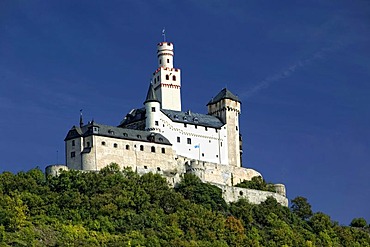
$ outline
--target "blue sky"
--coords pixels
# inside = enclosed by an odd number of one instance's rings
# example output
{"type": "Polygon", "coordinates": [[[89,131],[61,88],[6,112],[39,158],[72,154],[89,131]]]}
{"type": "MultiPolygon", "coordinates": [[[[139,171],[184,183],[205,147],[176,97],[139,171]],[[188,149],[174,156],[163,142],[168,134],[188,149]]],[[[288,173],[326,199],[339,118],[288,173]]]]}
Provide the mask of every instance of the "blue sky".
{"type": "Polygon", "coordinates": [[[79,110],[83,109],[85,119],[116,126],[129,110],[143,105],[151,74],[156,68],[156,44],[162,40],[161,31],[165,26],[168,40],[175,43],[175,67],[182,68],[182,96],[183,110],[206,113],[206,103],[225,86],[242,99],[241,131],[243,135],[244,166],[259,170],[267,181],[286,184],[289,199],[299,196],[307,197],[314,210],[326,213],[342,224],[349,224],[353,217],[364,217],[370,221],[368,206],[370,201],[370,110],[370,1],[364,1],[235,1],[205,0],[171,1],[167,0],[95,1],[32,1],[4,0],[0,2],[0,127],[2,131],[0,139],[0,171],[19,171],[64,162],[64,138],[68,130],[79,121],[79,110]]]}

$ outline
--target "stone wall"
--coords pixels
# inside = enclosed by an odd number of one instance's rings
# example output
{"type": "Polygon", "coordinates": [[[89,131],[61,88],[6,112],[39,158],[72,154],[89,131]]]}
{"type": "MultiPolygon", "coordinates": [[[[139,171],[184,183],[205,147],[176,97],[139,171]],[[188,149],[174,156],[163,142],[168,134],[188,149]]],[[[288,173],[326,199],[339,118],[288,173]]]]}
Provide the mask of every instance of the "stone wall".
{"type": "Polygon", "coordinates": [[[249,201],[250,203],[255,204],[260,204],[260,203],[265,201],[268,197],[272,197],[276,199],[278,203],[282,205],[287,207],[288,205],[288,199],[284,196],[277,193],[267,191],[263,191],[257,190],[234,187],[212,183],[214,185],[222,189],[222,193],[223,197],[226,202],[233,202],[237,201],[242,198],[243,198],[249,201]]]}

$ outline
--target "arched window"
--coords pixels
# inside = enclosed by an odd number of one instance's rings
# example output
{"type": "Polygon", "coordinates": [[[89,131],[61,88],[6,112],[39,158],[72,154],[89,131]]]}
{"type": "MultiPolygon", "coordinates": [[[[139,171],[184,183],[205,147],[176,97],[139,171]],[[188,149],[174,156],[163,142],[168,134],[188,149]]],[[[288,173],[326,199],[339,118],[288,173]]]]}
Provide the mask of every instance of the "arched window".
{"type": "Polygon", "coordinates": [[[151,148],[151,152],[155,152],[155,147],[153,145],[151,148]]]}
{"type": "Polygon", "coordinates": [[[174,81],[176,81],[176,76],[174,74],[172,77],[173,82],[174,81]]]}
{"type": "Polygon", "coordinates": [[[169,80],[169,75],[166,75],[166,80],[169,80]]]}
{"type": "Polygon", "coordinates": [[[140,145],[140,151],[144,151],[144,146],[142,145],[140,145]]]}
{"type": "Polygon", "coordinates": [[[130,148],[130,146],[128,145],[126,145],[126,150],[129,150],[130,148]]]}

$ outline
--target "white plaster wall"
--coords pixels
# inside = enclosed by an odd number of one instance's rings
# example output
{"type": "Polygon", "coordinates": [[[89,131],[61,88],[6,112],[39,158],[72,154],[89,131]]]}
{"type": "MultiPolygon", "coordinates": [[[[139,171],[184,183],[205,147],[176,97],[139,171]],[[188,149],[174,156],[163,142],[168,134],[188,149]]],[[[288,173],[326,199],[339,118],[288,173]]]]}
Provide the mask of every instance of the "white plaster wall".
{"type": "Polygon", "coordinates": [[[159,126],[150,126],[148,130],[161,133],[163,135],[171,142],[173,148],[177,155],[184,156],[190,159],[192,159],[221,164],[227,164],[228,160],[227,145],[227,133],[225,125],[220,129],[218,129],[207,127],[207,131],[204,126],[195,125],[191,123],[187,123],[185,128],[184,123],[179,123],[173,122],[164,114],[161,111],[159,114],[155,114],[158,118],[159,126]],[[191,140],[191,144],[186,143],[189,137],[191,140]],[[180,137],[180,142],[177,141],[177,137],[180,137]],[[199,145],[199,148],[195,147],[199,145]]]}
{"type": "Polygon", "coordinates": [[[180,69],[160,67],[154,74],[152,80],[156,94],[158,99],[161,103],[163,109],[169,109],[174,110],[181,111],[181,71],[180,69]],[[173,76],[175,76],[177,80],[173,80],[173,76]],[[168,81],[166,78],[167,74],[169,77],[168,81]]]}

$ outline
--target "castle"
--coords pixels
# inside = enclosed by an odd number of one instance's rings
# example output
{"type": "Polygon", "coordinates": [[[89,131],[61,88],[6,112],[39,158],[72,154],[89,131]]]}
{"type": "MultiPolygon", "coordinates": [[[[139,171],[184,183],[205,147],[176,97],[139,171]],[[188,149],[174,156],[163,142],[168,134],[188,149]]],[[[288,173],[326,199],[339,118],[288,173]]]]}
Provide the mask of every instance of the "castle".
{"type": "Polygon", "coordinates": [[[241,103],[238,97],[225,88],[208,102],[208,114],[195,113],[190,111],[182,111],[181,100],[181,70],[174,67],[174,45],[170,42],[161,42],[157,46],[158,67],[153,74],[144,103],[144,107],[131,110],[124,118],[117,127],[100,124],[92,121],[84,125],[81,117],[79,126],[74,126],[69,131],[65,139],[66,166],[56,165],[47,167],[47,172],[53,174],[57,173],[59,169],[70,169],[88,171],[97,171],[112,163],[117,163],[121,168],[130,167],[140,174],[151,172],[161,174],[173,187],[180,181],[183,174],[192,173],[199,177],[203,181],[221,187],[225,201],[235,201],[242,197],[253,203],[259,203],[269,196],[274,197],[281,204],[287,206],[288,202],[285,192],[285,186],[281,184],[275,184],[276,193],[233,187],[238,183],[262,174],[252,169],[242,167],[242,141],[240,133],[239,118],[241,110],[241,103]]]}

